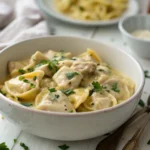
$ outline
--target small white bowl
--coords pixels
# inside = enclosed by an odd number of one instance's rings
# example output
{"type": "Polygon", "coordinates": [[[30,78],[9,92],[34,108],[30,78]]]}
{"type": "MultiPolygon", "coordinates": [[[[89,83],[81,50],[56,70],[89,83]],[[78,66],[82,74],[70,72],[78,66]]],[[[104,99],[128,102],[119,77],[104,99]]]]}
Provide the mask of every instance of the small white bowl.
{"type": "Polygon", "coordinates": [[[86,48],[91,48],[95,50],[97,54],[101,56],[105,60],[115,68],[119,70],[130,77],[134,81],[136,85],[135,94],[130,98],[117,106],[101,110],[91,112],[77,113],[70,113],[50,112],[34,110],[23,106],[14,102],[11,100],[0,94],[0,110],[3,115],[11,122],[18,126],[22,129],[28,132],[41,137],[58,140],[66,140],[70,141],[88,139],[103,135],[112,131],[119,127],[122,124],[130,117],[137,105],[141,96],[142,91],[144,84],[144,78],[143,71],[137,61],[131,56],[125,52],[120,50],[119,49],[103,43],[88,39],[85,39],[77,37],[47,37],[41,38],[33,39],[21,42],[13,45],[4,49],[0,54],[0,72],[0,79],[6,78],[7,74],[7,65],[8,61],[13,60],[21,60],[32,55],[32,54],[38,50],[43,52],[49,49],[53,49],[57,51],[63,50],[72,52],[74,55],[78,55],[86,50],[86,48]]]}
{"type": "Polygon", "coordinates": [[[150,40],[146,40],[138,38],[132,35],[131,33],[135,31],[136,30],[150,30],[150,15],[135,15],[137,16],[133,16],[125,18],[121,20],[120,20],[119,24],[119,28],[122,34],[123,38],[127,44],[128,44],[135,54],[136,54],[141,57],[146,58],[150,58],[150,40]]]}

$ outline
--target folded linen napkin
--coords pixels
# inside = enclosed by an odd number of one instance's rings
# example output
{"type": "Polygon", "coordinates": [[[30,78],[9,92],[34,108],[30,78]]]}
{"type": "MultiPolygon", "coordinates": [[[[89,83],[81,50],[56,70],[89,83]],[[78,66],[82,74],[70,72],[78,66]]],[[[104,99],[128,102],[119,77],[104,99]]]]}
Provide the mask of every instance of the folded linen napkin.
{"type": "Polygon", "coordinates": [[[9,45],[15,42],[21,41],[27,39],[35,37],[39,37],[43,36],[48,35],[48,31],[46,27],[46,24],[40,11],[37,7],[34,1],[35,0],[0,0],[0,28],[5,27],[3,26],[7,25],[0,33],[0,50],[9,45]],[[5,11],[2,11],[1,8],[2,7],[5,11]],[[9,20],[6,18],[10,18],[9,20]]]}

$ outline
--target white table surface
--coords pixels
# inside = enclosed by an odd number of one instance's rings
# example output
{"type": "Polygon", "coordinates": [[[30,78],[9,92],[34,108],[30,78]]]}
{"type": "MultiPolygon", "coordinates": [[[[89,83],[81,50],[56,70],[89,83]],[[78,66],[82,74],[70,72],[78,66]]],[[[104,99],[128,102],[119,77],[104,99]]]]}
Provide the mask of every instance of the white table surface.
{"type": "MultiPolygon", "coordinates": [[[[20,129],[7,121],[5,117],[4,120],[0,115],[0,143],[5,142],[10,149],[11,150],[24,150],[22,149],[24,148],[20,147],[20,142],[24,142],[30,149],[31,150],[59,150],[58,146],[61,145],[66,144],[71,147],[67,150],[95,150],[96,146],[97,145],[101,138],[101,137],[84,141],[70,142],[59,141],[55,141],[38,137],[25,132],[20,129]],[[17,143],[14,144],[14,139],[17,139],[17,143]]],[[[51,22],[51,32],[53,33],[54,31],[55,35],[63,35],[80,36],[103,41],[116,46],[132,54],[141,64],[144,69],[150,71],[150,58],[149,60],[145,60],[137,57],[133,55],[130,49],[126,43],[124,43],[122,39],[119,31],[116,24],[112,26],[106,27],[92,27],[88,28],[78,26],[70,25],[52,19],[51,22]]],[[[132,134],[133,134],[138,127],[142,121],[139,121],[135,123],[136,124],[130,126],[126,131],[123,137],[122,138],[117,150],[122,150],[122,146],[124,145],[126,141],[130,139],[132,134]]],[[[150,150],[150,145],[147,145],[147,142],[150,138],[150,127],[150,123],[149,123],[140,141],[139,145],[138,150],[150,150]]],[[[142,99],[146,102],[148,96],[150,92],[150,79],[146,79],[146,81],[142,97],[142,99]]]]}

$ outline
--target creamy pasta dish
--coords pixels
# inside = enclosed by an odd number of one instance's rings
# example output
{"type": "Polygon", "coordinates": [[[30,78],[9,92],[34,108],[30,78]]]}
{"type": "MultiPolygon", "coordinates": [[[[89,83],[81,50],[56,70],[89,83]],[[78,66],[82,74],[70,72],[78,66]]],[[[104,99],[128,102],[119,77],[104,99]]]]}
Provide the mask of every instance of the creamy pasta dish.
{"type": "Polygon", "coordinates": [[[82,20],[108,20],[119,17],[124,13],[127,8],[128,4],[128,0],[55,0],[56,9],[60,12],[66,15],[75,19],[82,20]]]}
{"type": "Polygon", "coordinates": [[[35,52],[29,59],[18,61],[12,61],[8,62],[8,68],[9,76],[5,82],[0,85],[0,93],[15,102],[30,108],[39,110],[71,113],[93,111],[108,108],[116,105],[126,100],[133,95],[135,86],[132,80],[114,69],[109,65],[101,60],[95,52],[90,49],[84,52],[77,56],[73,56],[72,53],[68,52],[61,51],[57,52],[52,50],[42,53],[39,51],[35,52]]]}

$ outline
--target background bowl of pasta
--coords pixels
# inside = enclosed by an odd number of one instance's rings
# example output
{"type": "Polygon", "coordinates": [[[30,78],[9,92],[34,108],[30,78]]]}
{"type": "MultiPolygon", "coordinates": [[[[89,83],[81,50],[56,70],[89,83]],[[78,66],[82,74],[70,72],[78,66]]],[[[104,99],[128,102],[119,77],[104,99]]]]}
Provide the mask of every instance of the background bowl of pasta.
{"type": "Polygon", "coordinates": [[[79,25],[90,26],[98,26],[109,25],[114,24],[118,22],[120,18],[127,16],[131,16],[137,14],[139,10],[139,6],[137,1],[135,0],[111,0],[113,1],[103,0],[98,1],[96,0],[88,0],[90,1],[82,0],[78,1],[66,0],[50,0],[52,1],[46,0],[36,0],[39,7],[42,11],[48,22],[49,25],[50,23],[50,17],[53,17],[60,20],[65,22],[79,25]]]}
{"type": "MultiPolygon", "coordinates": [[[[51,139],[71,141],[87,139],[101,136],[114,130],[122,124],[131,116],[139,101],[144,84],[144,78],[143,71],[137,61],[131,56],[125,52],[102,42],[76,37],[55,36],[57,37],[45,37],[27,40],[12,45],[4,49],[0,54],[0,66],[0,72],[1,70],[0,79],[5,79],[4,88],[1,87],[0,102],[0,110],[4,117],[17,126],[28,132],[38,136],[51,139]],[[47,61],[43,60],[46,56],[51,58],[52,54],[59,54],[52,57],[61,59],[68,58],[64,60],[57,60],[57,62],[66,61],[59,64],[69,64],[65,62],[72,62],[74,66],[67,67],[67,65],[61,67],[53,72],[56,67],[54,61],[47,64],[47,61]],[[74,90],[65,92],[61,90],[61,86],[78,86],[81,79],[86,78],[87,73],[89,78],[86,80],[85,84],[92,79],[95,81],[90,83],[87,88],[84,84],[79,88],[83,90],[71,88],[74,90]],[[30,58],[29,65],[34,64],[42,57],[42,61],[36,65],[36,68],[21,68],[16,71],[11,71],[9,78],[8,75],[12,68],[24,65],[23,59],[30,58]],[[40,90],[39,87],[42,87],[41,80],[45,74],[45,78],[54,80],[59,86],[52,89],[53,85],[49,86],[40,90]],[[38,95],[36,101],[38,107],[32,108],[28,103],[37,93],[38,95]],[[86,96],[96,98],[95,101],[89,103],[89,99],[84,100],[86,96]],[[42,96],[40,92],[45,93],[49,92],[48,97],[44,102],[43,100],[47,95],[42,96]],[[54,73],[53,77],[42,67],[47,66],[48,71],[52,71],[51,73],[54,73]],[[94,78],[93,70],[99,73],[98,78],[94,78]],[[66,71],[72,71],[76,67],[80,67],[78,71],[66,73],[66,71]],[[114,68],[123,74],[124,76],[117,74],[112,68],[114,68]],[[85,68],[84,73],[79,71],[81,68],[85,68]],[[65,73],[65,80],[63,79],[64,71],[65,73]],[[23,94],[17,93],[23,90],[23,94]],[[88,61],[80,61],[87,59],[88,61]],[[82,66],[86,63],[86,67],[82,66]],[[72,81],[71,85],[68,81],[72,81]],[[24,94],[26,90],[30,90],[24,94]],[[70,99],[75,102],[69,101],[70,99]],[[117,99],[116,103],[113,102],[117,99]],[[72,55],[70,58],[70,52],[72,55]],[[90,88],[91,86],[91,90],[87,90],[90,88]],[[63,96],[61,100],[59,98],[63,96]],[[51,101],[47,101],[48,98],[51,101]]],[[[45,84],[47,86],[48,79],[45,84]]]]}

